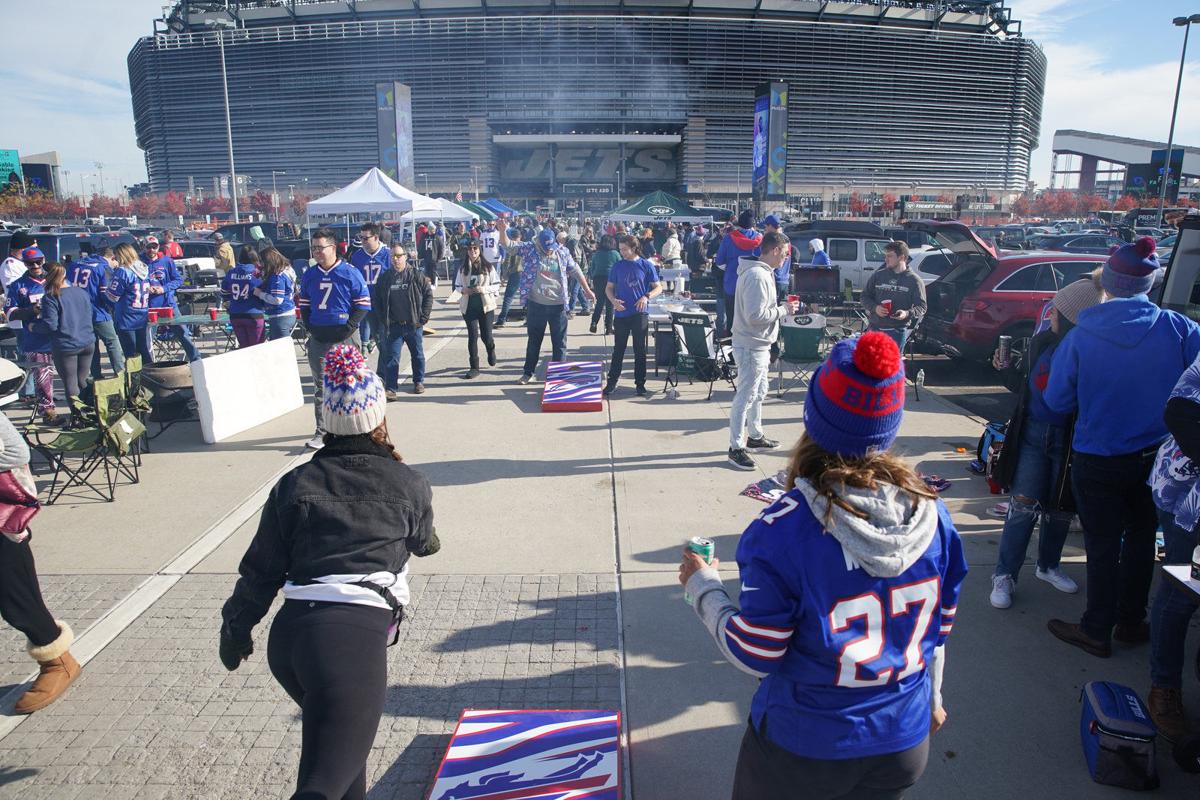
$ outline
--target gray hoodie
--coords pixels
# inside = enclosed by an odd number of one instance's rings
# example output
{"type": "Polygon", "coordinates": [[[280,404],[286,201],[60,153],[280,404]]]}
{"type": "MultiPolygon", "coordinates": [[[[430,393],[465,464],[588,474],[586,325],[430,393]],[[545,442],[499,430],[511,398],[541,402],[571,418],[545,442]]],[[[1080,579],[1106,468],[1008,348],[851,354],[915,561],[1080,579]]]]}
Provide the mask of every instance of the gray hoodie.
{"type": "Polygon", "coordinates": [[[735,311],[732,326],[732,346],[754,349],[767,349],[777,340],[779,332],[779,322],[786,310],[777,301],[777,292],[773,270],[767,264],[752,257],[741,257],[738,263],[735,299],[735,311]]]}

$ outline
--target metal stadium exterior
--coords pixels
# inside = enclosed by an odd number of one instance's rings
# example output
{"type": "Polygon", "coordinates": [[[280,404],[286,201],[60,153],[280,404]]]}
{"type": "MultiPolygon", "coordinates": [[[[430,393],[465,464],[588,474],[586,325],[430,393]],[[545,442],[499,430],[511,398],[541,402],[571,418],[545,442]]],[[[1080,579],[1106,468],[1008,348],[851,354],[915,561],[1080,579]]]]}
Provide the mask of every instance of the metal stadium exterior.
{"type": "Polygon", "coordinates": [[[1041,50],[1022,35],[1003,2],[956,2],[757,0],[287,0],[236,3],[181,0],[130,51],[128,62],[137,135],[154,191],[212,188],[215,177],[228,172],[219,35],[223,41],[237,170],[269,189],[271,171],[287,171],[280,183],[315,190],[345,183],[380,161],[375,86],[396,81],[411,88],[413,154],[418,191],[498,194],[509,202],[540,202],[590,191],[630,196],[658,188],[712,200],[749,194],[755,88],[772,80],[789,85],[787,194],[828,197],[847,190],[931,194],[982,189],[998,193],[1023,191],[1039,130],[1046,62],[1041,50]]]}

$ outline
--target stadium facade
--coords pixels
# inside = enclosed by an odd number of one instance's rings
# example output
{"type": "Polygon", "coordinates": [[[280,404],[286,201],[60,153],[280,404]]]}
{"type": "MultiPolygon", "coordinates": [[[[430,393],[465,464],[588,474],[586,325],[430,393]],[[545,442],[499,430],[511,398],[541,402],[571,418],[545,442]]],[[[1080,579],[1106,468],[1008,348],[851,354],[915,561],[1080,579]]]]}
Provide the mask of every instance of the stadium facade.
{"type": "Polygon", "coordinates": [[[277,182],[313,192],[346,183],[380,161],[376,86],[396,82],[411,89],[413,172],[417,191],[497,194],[510,203],[565,201],[587,186],[591,205],[662,189],[712,201],[749,196],[756,87],[779,81],[789,86],[787,194],[826,197],[851,191],[914,194],[1022,192],[1039,131],[1046,63],[1042,51],[1020,31],[1003,1],[615,0],[273,0],[254,2],[179,0],[127,56],[137,137],[154,191],[206,188],[228,170],[219,35],[223,44],[237,171],[269,191],[272,171],[288,173],[277,182]]]}

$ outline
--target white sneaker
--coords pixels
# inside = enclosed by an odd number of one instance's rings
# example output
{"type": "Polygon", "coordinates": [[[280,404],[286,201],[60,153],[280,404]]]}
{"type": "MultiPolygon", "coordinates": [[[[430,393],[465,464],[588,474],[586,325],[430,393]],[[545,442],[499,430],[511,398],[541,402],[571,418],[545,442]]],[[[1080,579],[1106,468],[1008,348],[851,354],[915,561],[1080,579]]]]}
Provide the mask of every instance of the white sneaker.
{"type": "Polygon", "coordinates": [[[1076,582],[1067,575],[1059,568],[1044,570],[1038,567],[1035,572],[1035,576],[1039,579],[1049,583],[1058,590],[1065,593],[1072,594],[1077,593],[1079,588],[1076,582]]]}
{"type": "Polygon", "coordinates": [[[321,449],[324,445],[322,434],[316,434],[311,439],[306,442],[305,446],[310,449],[317,450],[321,449]]]}
{"type": "Polygon", "coordinates": [[[1012,603],[1012,595],[1015,590],[1015,583],[1012,577],[1008,575],[997,575],[992,578],[993,589],[989,599],[992,606],[998,609],[1006,609],[1010,607],[1012,603]]]}

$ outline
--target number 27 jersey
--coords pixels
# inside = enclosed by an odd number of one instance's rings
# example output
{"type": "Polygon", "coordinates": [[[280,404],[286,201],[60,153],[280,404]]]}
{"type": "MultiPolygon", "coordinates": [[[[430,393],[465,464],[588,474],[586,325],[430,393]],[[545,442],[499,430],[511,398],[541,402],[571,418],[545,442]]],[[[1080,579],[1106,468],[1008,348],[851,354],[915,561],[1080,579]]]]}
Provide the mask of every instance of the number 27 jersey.
{"type": "Polygon", "coordinates": [[[825,531],[798,490],[794,489],[770,507],[742,535],[736,552],[741,576],[740,612],[729,619],[723,635],[730,651],[748,668],[767,673],[752,701],[751,716],[757,726],[766,717],[769,738],[781,747],[808,758],[837,759],[893,753],[918,745],[927,735],[930,722],[930,688],[926,668],[935,647],[943,643],[953,627],[959,591],[967,570],[960,539],[944,506],[937,500],[936,530],[924,552],[905,570],[894,577],[873,577],[847,555],[838,539],[825,531]]]}

